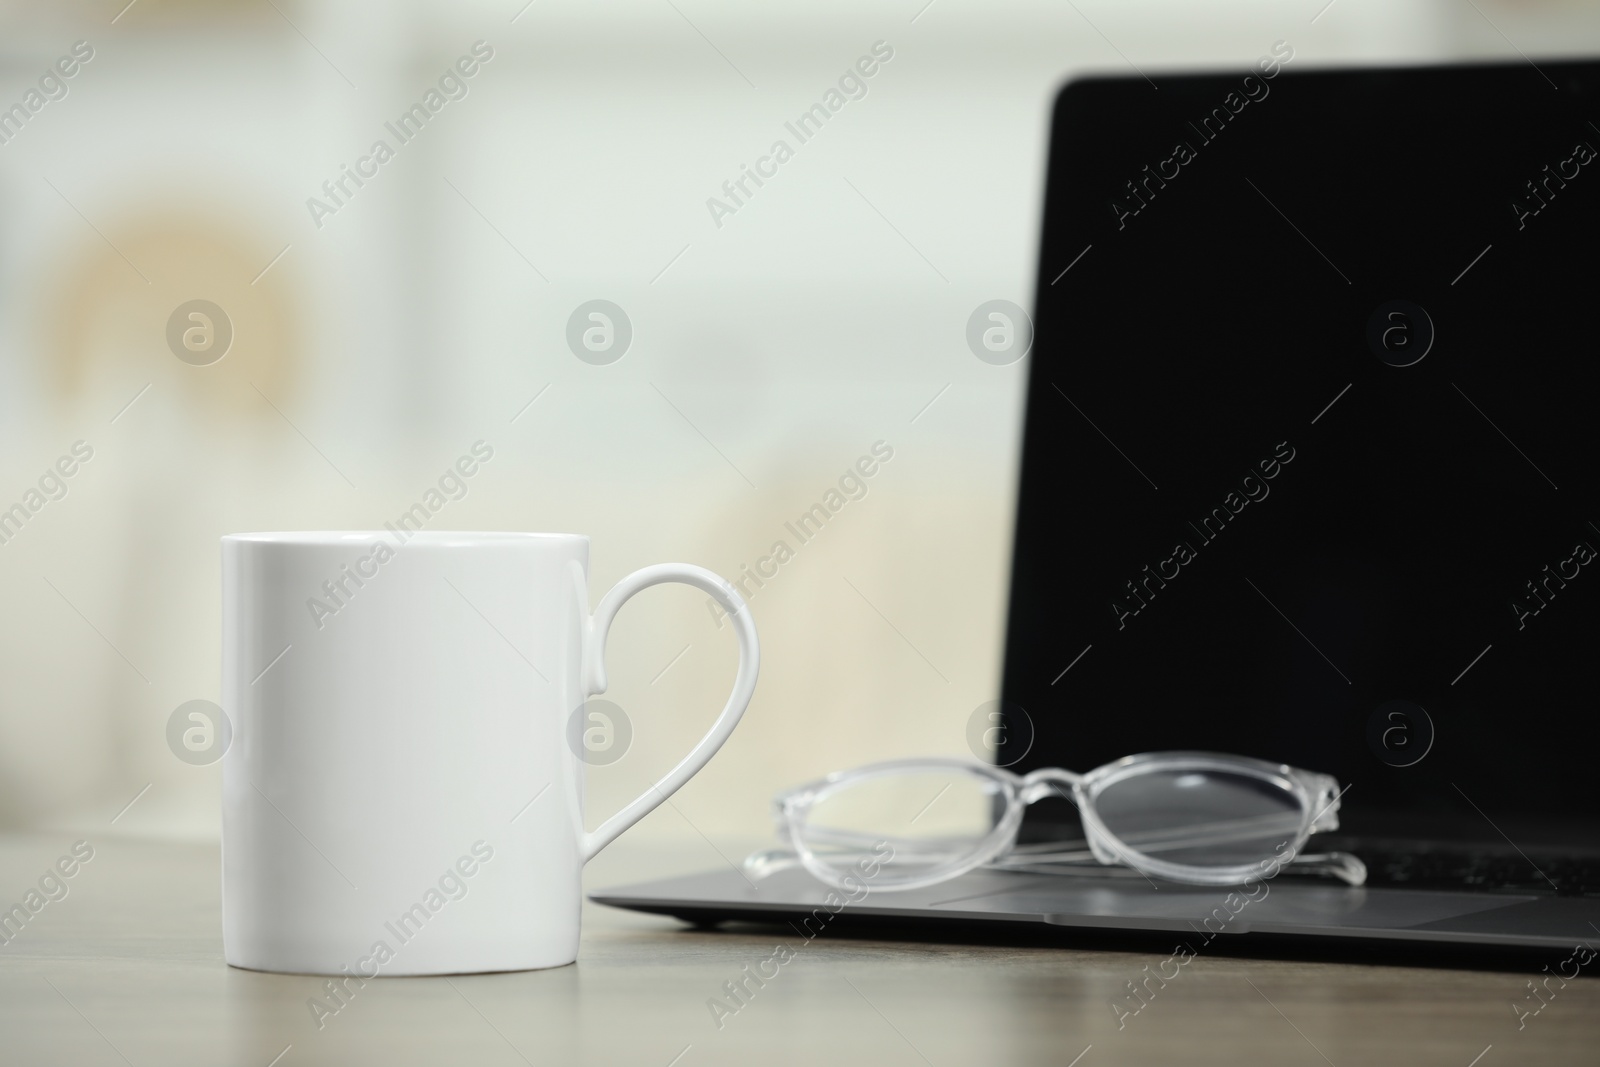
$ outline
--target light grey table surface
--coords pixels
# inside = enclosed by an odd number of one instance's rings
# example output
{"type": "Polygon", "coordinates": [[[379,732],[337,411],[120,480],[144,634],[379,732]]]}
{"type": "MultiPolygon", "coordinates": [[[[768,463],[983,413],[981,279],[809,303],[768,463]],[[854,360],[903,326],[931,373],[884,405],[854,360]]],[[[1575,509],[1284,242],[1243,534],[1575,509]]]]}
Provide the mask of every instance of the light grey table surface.
{"type": "MultiPolygon", "coordinates": [[[[449,978],[388,978],[370,982],[319,1027],[306,1001],[321,991],[323,979],[233,970],[222,962],[217,846],[107,840],[95,844],[95,857],[0,950],[0,1064],[298,1067],[309,1064],[636,1064],[653,1067],[732,1063],[921,1065],[996,1064],[1156,1064],[1212,1063],[1474,1065],[1600,1063],[1600,981],[1551,982],[1541,1012],[1518,1020],[1514,1009],[1543,965],[1539,959],[1480,970],[1200,955],[1121,1028],[1110,1003],[1163,952],[800,937],[782,929],[697,932],[672,921],[587,904],[579,962],[548,971],[449,978]],[[716,1018],[708,1004],[746,967],[769,957],[780,942],[796,954],[735,1013],[716,1018]]],[[[0,837],[0,904],[9,908],[72,843],[69,835],[0,837]]],[[[684,856],[669,860],[620,845],[591,867],[590,888],[684,870],[684,856]]]]}

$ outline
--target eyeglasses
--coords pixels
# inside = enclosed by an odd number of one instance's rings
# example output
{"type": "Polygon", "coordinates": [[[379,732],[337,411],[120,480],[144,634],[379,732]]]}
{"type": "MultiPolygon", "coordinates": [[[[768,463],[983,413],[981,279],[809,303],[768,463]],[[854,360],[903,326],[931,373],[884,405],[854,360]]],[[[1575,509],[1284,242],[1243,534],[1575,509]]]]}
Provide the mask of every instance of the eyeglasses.
{"type": "Polygon", "coordinates": [[[979,867],[1061,873],[1105,872],[1110,864],[1179,883],[1220,886],[1275,876],[1285,866],[1330,875],[1352,885],[1363,885],[1367,870],[1358,858],[1344,853],[1301,854],[1311,834],[1336,829],[1341,790],[1333,777],[1246,757],[1200,752],[1165,752],[1128,756],[1084,774],[1046,767],[1021,776],[1001,767],[957,759],[898,760],[843,771],[778,794],[772,806],[779,836],[789,848],[755,853],[744,862],[747,872],[758,878],[797,864],[828,885],[848,889],[870,859],[874,890],[907,890],[934,885],[979,867]],[[1079,810],[1088,849],[1015,844],[1026,807],[1053,794],[1071,799],[1079,810]]]}

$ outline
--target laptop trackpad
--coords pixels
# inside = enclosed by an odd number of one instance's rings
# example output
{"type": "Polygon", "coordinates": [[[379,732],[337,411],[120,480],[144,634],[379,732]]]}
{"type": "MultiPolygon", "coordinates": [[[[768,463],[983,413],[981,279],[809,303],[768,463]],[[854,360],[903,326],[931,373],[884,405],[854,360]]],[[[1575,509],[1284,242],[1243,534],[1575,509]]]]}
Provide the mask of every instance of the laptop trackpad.
{"type": "Polygon", "coordinates": [[[1376,928],[1403,928],[1538,899],[1527,895],[1496,895],[1278,883],[1255,886],[1252,901],[1236,890],[1120,884],[1065,885],[1048,877],[1028,884],[962,898],[941,900],[932,907],[955,912],[1031,914],[1060,925],[1120,925],[1116,919],[1172,921],[1176,928],[1192,925],[1215,932],[1244,933],[1254,926],[1305,925],[1376,928]]]}

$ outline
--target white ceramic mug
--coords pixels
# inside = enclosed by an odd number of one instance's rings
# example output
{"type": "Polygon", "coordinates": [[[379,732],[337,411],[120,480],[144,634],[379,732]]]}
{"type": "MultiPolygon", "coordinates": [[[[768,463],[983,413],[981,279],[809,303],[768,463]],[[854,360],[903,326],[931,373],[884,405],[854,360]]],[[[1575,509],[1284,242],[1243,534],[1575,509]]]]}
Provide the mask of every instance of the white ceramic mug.
{"type": "Polygon", "coordinates": [[[577,958],[583,863],[690,779],[726,741],[751,700],[760,662],[756,632],[746,604],[728,582],[708,570],[680,563],[649,567],[625,577],[588,614],[588,539],[574,534],[398,532],[240,533],[222,539],[222,693],[233,736],[223,760],[223,919],[226,962],[256,970],[370,977],[531,969],[567,964],[577,958]],[[582,825],[583,761],[568,740],[568,724],[587,696],[605,691],[604,645],[616,611],[636,592],[662,582],[683,582],[710,594],[733,619],[741,656],[732,695],[701,743],[649,791],[588,834],[582,825]]]}

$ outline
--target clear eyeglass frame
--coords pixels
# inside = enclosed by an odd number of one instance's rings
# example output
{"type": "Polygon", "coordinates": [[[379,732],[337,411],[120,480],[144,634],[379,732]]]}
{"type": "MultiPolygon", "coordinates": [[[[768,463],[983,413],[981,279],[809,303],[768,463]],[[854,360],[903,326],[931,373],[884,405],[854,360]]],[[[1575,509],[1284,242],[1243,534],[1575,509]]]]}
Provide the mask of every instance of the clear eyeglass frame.
{"type": "Polygon", "coordinates": [[[774,798],[772,811],[783,849],[758,851],[745,860],[745,873],[758,878],[798,865],[833,888],[859,888],[857,867],[841,861],[869,855],[885,842],[903,854],[908,848],[921,862],[915,873],[880,872],[871,882],[874,890],[901,891],[933,886],[980,867],[1040,873],[1080,873],[1117,867],[1183,884],[1227,887],[1270,876],[1291,865],[1299,872],[1328,875],[1355,887],[1364,884],[1367,869],[1357,857],[1339,852],[1308,854],[1302,851],[1312,834],[1337,829],[1341,788],[1332,776],[1248,757],[1204,752],[1178,751],[1130,755],[1080,775],[1062,768],[1039,768],[1025,775],[977,761],[943,758],[895,760],[839,772],[781,792],[774,798]],[[801,831],[814,807],[841,791],[878,779],[923,774],[971,775],[997,800],[991,828],[977,840],[941,850],[922,843],[831,829],[801,831]],[[1119,836],[1107,826],[1096,804],[1109,788],[1152,773],[1232,776],[1252,781],[1265,791],[1279,791],[1285,809],[1282,814],[1179,827],[1164,833],[1119,836]],[[1065,796],[1078,807],[1088,850],[1049,845],[1016,845],[1026,807],[1048,796],[1065,796]],[[1281,839],[1271,854],[1247,863],[1202,864],[1174,862],[1152,853],[1260,839],[1265,832],[1281,839]],[[813,845],[827,844],[826,855],[813,845]]]}

